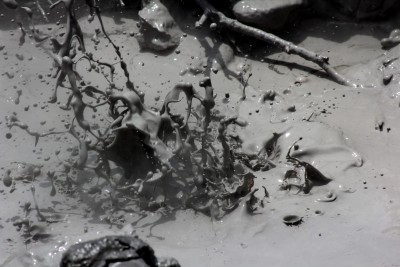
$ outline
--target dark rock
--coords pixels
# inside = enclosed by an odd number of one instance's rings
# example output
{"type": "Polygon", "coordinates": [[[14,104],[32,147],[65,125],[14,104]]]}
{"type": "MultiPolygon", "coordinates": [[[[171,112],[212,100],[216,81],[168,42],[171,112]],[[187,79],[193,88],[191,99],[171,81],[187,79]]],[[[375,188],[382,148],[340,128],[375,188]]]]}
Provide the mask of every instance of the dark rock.
{"type": "Polygon", "coordinates": [[[141,20],[139,33],[136,36],[137,39],[141,48],[146,48],[151,49],[157,51],[162,51],[175,48],[179,45],[182,33],[178,26],[176,25],[175,21],[165,6],[157,0],[153,0],[148,3],[143,9],[139,11],[139,15],[141,20]]]}
{"type": "Polygon", "coordinates": [[[11,9],[15,9],[19,7],[18,3],[14,0],[4,0],[2,1],[5,6],[11,9]]]}
{"type": "Polygon", "coordinates": [[[236,18],[240,21],[244,23],[248,23],[259,27],[263,29],[270,30],[276,30],[284,26],[287,22],[291,14],[299,7],[305,4],[307,2],[304,0],[243,0],[234,4],[233,8],[233,12],[236,18]]]}
{"type": "Polygon", "coordinates": [[[384,18],[386,16],[390,13],[393,13],[400,8],[400,1],[396,0],[311,0],[311,3],[318,12],[327,17],[346,18],[351,20],[372,19],[384,18]]]}
{"type": "Polygon", "coordinates": [[[61,262],[60,267],[142,267],[180,267],[179,263],[174,259],[165,260],[165,258],[159,262],[155,256],[152,248],[146,243],[136,237],[130,236],[107,236],[101,238],[73,245],[64,253],[61,262]]]}

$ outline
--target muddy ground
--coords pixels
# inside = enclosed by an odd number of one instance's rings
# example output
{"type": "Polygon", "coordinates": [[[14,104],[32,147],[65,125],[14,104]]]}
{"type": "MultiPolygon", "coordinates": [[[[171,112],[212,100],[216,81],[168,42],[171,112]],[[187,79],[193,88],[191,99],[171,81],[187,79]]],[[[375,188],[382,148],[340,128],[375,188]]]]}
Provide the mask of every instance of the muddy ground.
{"type": "MultiPolygon", "coordinates": [[[[5,117],[15,112],[21,120],[40,133],[52,130],[65,131],[74,114],[48,102],[56,82],[52,75],[52,60],[45,47],[37,47],[31,38],[19,47],[21,33],[16,24],[9,21],[9,16],[0,17],[0,106],[2,117],[0,127],[0,163],[3,182],[8,169],[14,178],[11,188],[1,184],[0,251],[1,266],[57,266],[62,254],[71,244],[112,233],[135,234],[150,244],[159,256],[173,256],[184,266],[334,266],[397,266],[400,261],[400,190],[398,157],[400,153],[399,138],[400,125],[398,56],[400,47],[395,47],[388,51],[381,48],[380,40],[388,35],[396,25],[395,21],[357,23],[329,21],[313,18],[295,25],[279,35],[308,49],[327,55],[336,69],[362,86],[355,88],[342,86],[332,81],[313,64],[293,55],[287,55],[270,46],[243,39],[240,51],[234,51],[229,44],[221,43],[220,35],[205,28],[194,28],[195,17],[182,12],[177,22],[182,32],[179,46],[167,53],[157,53],[140,49],[136,38],[138,17],[133,9],[105,11],[103,18],[110,37],[119,45],[135,85],[145,93],[144,104],[160,109],[167,93],[180,81],[191,82],[196,88],[205,75],[210,75],[215,91],[217,116],[236,115],[247,122],[247,127],[234,127],[230,131],[241,138],[243,151],[249,154],[257,154],[278,133],[272,159],[275,169],[255,171],[254,188],[258,188],[257,197],[264,200],[264,206],[249,214],[244,197],[234,212],[217,219],[189,209],[164,209],[145,213],[127,206],[114,210],[106,200],[110,193],[104,181],[98,182],[91,172],[73,171],[78,178],[78,186],[70,192],[65,187],[62,163],[76,153],[78,144],[69,134],[41,137],[36,147],[34,138],[19,128],[7,129],[5,117]],[[314,187],[308,195],[293,189],[280,190],[285,173],[290,167],[285,158],[287,151],[302,136],[293,155],[311,164],[332,180],[327,184],[314,187]],[[282,219],[287,215],[298,215],[302,221],[288,227],[282,219]],[[88,193],[87,183],[100,187],[100,193],[95,196],[88,193]],[[36,211],[31,189],[33,185],[40,213],[47,218],[44,222],[36,211]],[[24,179],[24,175],[31,175],[36,165],[42,171],[34,180],[24,179]],[[18,223],[23,218],[30,220],[30,235],[18,223]],[[242,78],[247,78],[251,72],[246,89],[246,99],[242,100],[242,78]],[[276,92],[274,100],[261,100],[270,89],[276,92]],[[47,175],[48,171],[55,171],[54,190],[47,175]],[[383,76],[393,74],[391,83],[383,85],[383,76]],[[390,63],[383,67],[383,61],[392,59],[390,63]],[[268,198],[264,193],[264,186],[268,192],[268,198]]],[[[84,16],[79,19],[84,35],[87,49],[106,62],[118,62],[115,52],[101,33],[98,44],[91,40],[99,23],[95,20],[90,24],[84,16]]],[[[83,62],[77,69],[94,85],[104,86],[108,83],[99,73],[86,71],[87,67],[83,62]]],[[[36,25],[45,33],[59,34],[62,23],[36,25]]],[[[87,113],[87,118],[101,126],[107,122],[107,115],[87,113]]],[[[124,77],[121,70],[117,68],[116,85],[124,87],[124,77]]],[[[61,104],[67,100],[67,90],[60,88],[58,97],[61,104]]]]}

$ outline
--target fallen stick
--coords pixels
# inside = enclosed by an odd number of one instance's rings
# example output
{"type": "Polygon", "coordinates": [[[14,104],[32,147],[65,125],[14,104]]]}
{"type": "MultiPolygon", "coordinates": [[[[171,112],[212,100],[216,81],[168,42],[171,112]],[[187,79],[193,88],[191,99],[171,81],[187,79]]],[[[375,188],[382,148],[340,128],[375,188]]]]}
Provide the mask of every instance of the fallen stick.
{"type": "Polygon", "coordinates": [[[289,54],[294,54],[299,56],[320,66],[328,75],[334,81],[342,85],[354,87],[360,87],[358,85],[338,73],[329,63],[329,58],[308,50],[276,36],[254,27],[246,25],[236,20],[227,17],[216,9],[206,0],[196,0],[197,4],[204,10],[204,15],[215,23],[217,27],[225,28],[240,33],[245,34],[252,37],[266,42],[281,49],[283,51],[289,54]]]}

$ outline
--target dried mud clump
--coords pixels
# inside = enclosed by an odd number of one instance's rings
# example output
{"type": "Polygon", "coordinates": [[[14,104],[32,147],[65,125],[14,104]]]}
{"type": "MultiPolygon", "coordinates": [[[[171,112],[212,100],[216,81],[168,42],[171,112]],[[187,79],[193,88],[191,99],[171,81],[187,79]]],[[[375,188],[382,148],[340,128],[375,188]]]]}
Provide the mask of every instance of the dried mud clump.
{"type": "Polygon", "coordinates": [[[156,258],[153,250],[148,244],[136,237],[130,236],[106,236],[101,238],[84,242],[71,246],[64,254],[61,261],[60,267],[73,267],[96,266],[109,266],[120,263],[126,266],[151,267],[180,267],[179,263],[174,258],[156,258]]]}

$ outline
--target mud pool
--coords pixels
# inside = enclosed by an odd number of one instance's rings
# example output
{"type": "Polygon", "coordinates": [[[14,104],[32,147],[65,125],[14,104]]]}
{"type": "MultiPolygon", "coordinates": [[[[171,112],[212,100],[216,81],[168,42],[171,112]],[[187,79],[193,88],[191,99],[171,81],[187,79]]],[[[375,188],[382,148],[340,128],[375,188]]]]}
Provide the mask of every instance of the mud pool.
{"type": "Polygon", "coordinates": [[[84,2],[66,0],[52,7],[50,1],[18,1],[19,6],[14,9],[12,0],[0,2],[0,158],[1,177],[0,192],[0,266],[59,266],[63,254],[71,245],[109,235],[137,236],[151,246],[158,257],[173,257],[183,266],[199,267],[210,266],[395,266],[400,263],[400,189],[398,156],[400,152],[400,68],[398,38],[399,19],[392,15],[385,20],[361,20],[327,19],[320,15],[306,16],[273,30],[274,34],[295,45],[294,53],[289,54],[262,40],[233,32],[202,16],[202,9],[196,4],[143,1],[143,8],[134,1],[121,5],[120,1],[100,2],[99,9],[84,2]],[[321,60],[311,61],[295,55],[297,46],[315,52],[321,60]]]}

